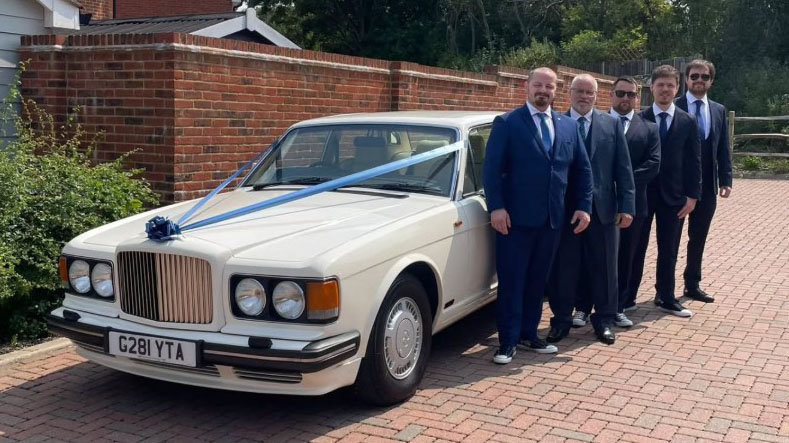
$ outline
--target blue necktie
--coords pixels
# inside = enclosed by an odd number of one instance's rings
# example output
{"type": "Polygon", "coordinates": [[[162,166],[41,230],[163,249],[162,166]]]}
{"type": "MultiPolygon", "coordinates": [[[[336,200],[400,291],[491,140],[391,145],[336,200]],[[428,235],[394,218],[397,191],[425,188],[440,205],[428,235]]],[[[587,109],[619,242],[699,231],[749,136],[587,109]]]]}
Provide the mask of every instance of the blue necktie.
{"type": "Polygon", "coordinates": [[[661,112],[659,115],[660,119],[659,130],[660,137],[661,139],[661,143],[664,143],[667,136],[668,131],[667,118],[669,114],[666,112],[661,112]]]}
{"type": "Polygon", "coordinates": [[[543,147],[546,153],[550,154],[552,146],[552,142],[550,132],[547,123],[547,115],[544,113],[539,113],[540,121],[541,138],[542,138],[543,147]]]}
{"type": "Polygon", "coordinates": [[[585,140],[587,135],[586,125],[586,121],[587,121],[585,117],[578,117],[578,122],[580,133],[583,139],[585,140]]]}
{"type": "Polygon", "coordinates": [[[705,128],[705,124],[703,115],[701,111],[701,105],[703,104],[703,100],[696,100],[695,103],[696,107],[695,112],[695,116],[697,121],[698,129],[699,136],[700,140],[705,140],[705,135],[706,133],[705,128]]]}
{"type": "Polygon", "coordinates": [[[624,116],[620,116],[620,119],[622,123],[624,132],[627,132],[628,126],[627,126],[629,121],[628,117],[624,116]]]}

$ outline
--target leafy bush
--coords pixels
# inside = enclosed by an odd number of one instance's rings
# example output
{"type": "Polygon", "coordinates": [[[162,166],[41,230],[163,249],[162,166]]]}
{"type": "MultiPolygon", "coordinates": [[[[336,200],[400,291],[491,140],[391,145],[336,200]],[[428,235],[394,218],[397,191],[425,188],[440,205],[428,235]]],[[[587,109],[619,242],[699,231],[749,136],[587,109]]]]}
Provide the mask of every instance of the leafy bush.
{"type": "Polygon", "coordinates": [[[533,40],[529,46],[512,50],[503,57],[503,64],[509,66],[527,69],[531,69],[542,66],[552,66],[556,64],[558,59],[557,52],[557,47],[553,44],[549,42],[541,42],[533,40]]]}
{"type": "Polygon", "coordinates": [[[603,37],[599,31],[586,30],[579,33],[572,37],[569,41],[563,42],[561,48],[562,52],[561,63],[571,66],[583,66],[598,62],[612,59],[614,55],[612,51],[611,42],[603,37]]]}
{"type": "Polygon", "coordinates": [[[789,174],[789,160],[777,160],[770,165],[770,169],[772,173],[779,174],[789,174]]]}
{"type": "Polygon", "coordinates": [[[83,142],[88,137],[79,124],[71,120],[64,125],[57,125],[52,116],[36,106],[33,101],[24,101],[21,114],[15,112],[12,103],[21,101],[17,89],[4,101],[3,120],[13,120],[17,138],[0,150],[0,235],[0,343],[44,336],[47,332],[42,317],[58,302],[60,296],[57,260],[65,243],[82,232],[123,217],[129,216],[157,203],[157,197],[145,181],[137,178],[141,170],[124,170],[125,155],[110,163],[95,164],[90,160],[98,141],[83,142]]]}
{"type": "Polygon", "coordinates": [[[758,157],[748,156],[743,159],[742,163],[744,169],[750,171],[754,171],[758,170],[762,168],[762,159],[758,157]]]}

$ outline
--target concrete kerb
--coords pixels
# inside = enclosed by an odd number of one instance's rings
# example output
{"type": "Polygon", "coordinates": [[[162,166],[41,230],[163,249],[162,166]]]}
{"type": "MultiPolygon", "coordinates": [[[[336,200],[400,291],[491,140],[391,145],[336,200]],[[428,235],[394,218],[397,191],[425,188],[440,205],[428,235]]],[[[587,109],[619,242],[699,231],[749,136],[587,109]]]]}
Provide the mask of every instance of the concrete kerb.
{"type": "Polygon", "coordinates": [[[69,339],[61,337],[50,341],[8,353],[9,354],[0,355],[0,367],[6,365],[25,359],[37,356],[70,346],[72,343],[69,339]]]}

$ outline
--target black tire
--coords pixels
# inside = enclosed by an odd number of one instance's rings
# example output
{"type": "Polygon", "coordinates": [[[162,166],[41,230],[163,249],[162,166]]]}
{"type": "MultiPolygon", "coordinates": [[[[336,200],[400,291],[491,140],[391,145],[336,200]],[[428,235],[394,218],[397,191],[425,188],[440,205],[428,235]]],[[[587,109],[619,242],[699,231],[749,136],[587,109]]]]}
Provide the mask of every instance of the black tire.
{"type": "Polygon", "coordinates": [[[432,337],[432,314],[425,289],[417,278],[409,274],[402,274],[395,279],[379,310],[368,342],[366,354],[362,361],[355,385],[356,393],[364,402],[380,406],[386,406],[402,402],[413,396],[424,374],[430,354],[432,337]],[[421,340],[418,357],[409,374],[402,379],[394,377],[388,368],[385,353],[385,345],[387,318],[394,306],[401,302],[407,304],[409,299],[413,301],[419,312],[421,319],[421,340]]]}

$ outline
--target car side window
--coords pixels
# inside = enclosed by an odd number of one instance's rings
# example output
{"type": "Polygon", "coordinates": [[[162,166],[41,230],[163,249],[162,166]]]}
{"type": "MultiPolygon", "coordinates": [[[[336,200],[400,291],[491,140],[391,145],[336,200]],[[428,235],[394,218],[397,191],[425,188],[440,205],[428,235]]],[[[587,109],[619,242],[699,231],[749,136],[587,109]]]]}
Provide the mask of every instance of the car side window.
{"type": "Polygon", "coordinates": [[[464,195],[479,192],[483,187],[483,167],[486,147],[491,131],[492,125],[486,125],[473,128],[469,131],[468,138],[470,146],[470,152],[465,173],[464,186],[464,195]]]}

